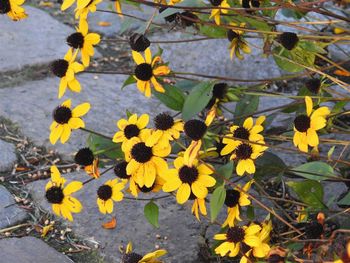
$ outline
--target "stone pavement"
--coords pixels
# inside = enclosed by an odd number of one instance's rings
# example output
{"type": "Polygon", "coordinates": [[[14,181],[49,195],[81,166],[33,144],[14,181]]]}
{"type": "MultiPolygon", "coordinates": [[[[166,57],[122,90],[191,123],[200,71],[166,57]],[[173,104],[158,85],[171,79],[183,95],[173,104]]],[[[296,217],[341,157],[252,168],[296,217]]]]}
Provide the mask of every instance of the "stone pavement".
{"type": "Polygon", "coordinates": [[[17,238],[12,238],[4,239],[0,240],[0,258],[2,263],[10,263],[14,262],[19,263],[72,263],[74,262],[66,256],[58,252],[54,249],[49,246],[43,241],[37,238],[27,236],[29,237],[17,238]]]}
{"type": "Polygon", "coordinates": [[[13,166],[17,159],[14,145],[6,142],[2,140],[0,140],[0,154],[1,152],[0,159],[0,173],[2,172],[6,172],[12,169],[13,166]]]}

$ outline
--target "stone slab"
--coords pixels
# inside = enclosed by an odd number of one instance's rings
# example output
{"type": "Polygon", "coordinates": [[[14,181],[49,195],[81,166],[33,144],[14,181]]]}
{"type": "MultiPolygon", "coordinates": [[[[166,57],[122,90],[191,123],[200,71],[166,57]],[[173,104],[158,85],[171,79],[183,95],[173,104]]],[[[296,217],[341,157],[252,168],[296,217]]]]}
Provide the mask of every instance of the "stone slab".
{"type": "Polygon", "coordinates": [[[26,212],[18,207],[17,205],[12,205],[16,202],[11,194],[4,186],[0,185],[0,229],[9,227],[10,226],[14,225],[24,220],[27,216],[26,212]]]}
{"type": "Polygon", "coordinates": [[[37,238],[27,236],[29,237],[17,238],[9,238],[0,240],[0,257],[2,263],[10,263],[14,262],[19,263],[73,263],[73,261],[66,256],[58,252],[49,246],[43,241],[37,238]]]}
{"type": "Polygon", "coordinates": [[[46,146],[53,149],[57,149],[60,153],[69,154],[78,150],[78,148],[86,145],[87,133],[79,130],[72,132],[71,138],[67,143],[63,145],[58,141],[53,147],[49,141],[49,127],[52,121],[52,110],[66,99],[72,98],[72,106],[88,101],[91,105],[90,112],[83,118],[85,122],[86,127],[111,136],[117,131],[116,122],[121,118],[126,118],[126,110],[140,114],[147,113],[153,116],[166,109],[160,105],[159,101],[155,99],[149,99],[139,92],[135,85],[131,85],[121,90],[122,84],[127,77],[120,75],[115,76],[109,75],[102,75],[82,74],[77,77],[83,88],[80,94],[72,93],[68,91],[63,99],[57,100],[57,94],[59,82],[59,78],[48,78],[43,80],[30,82],[17,87],[0,89],[0,116],[10,119],[19,125],[23,134],[27,136],[37,144],[46,146]]]}
{"type": "Polygon", "coordinates": [[[47,64],[56,59],[62,58],[67,51],[68,47],[66,44],[66,37],[75,30],[67,26],[54,19],[50,15],[43,11],[33,7],[25,6],[26,11],[28,14],[28,18],[17,22],[13,22],[6,16],[0,16],[0,25],[1,23],[0,38],[1,42],[0,49],[0,71],[18,70],[26,66],[41,64],[47,64]]]}
{"type": "MultiPolygon", "coordinates": [[[[251,40],[251,44],[252,54],[244,54],[244,60],[240,60],[236,58],[230,60],[229,40],[224,39],[213,39],[201,41],[165,44],[159,45],[164,49],[163,60],[170,62],[169,66],[174,71],[200,73],[208,75],[224,76],[225,77],[251,80],[252,79],[263,79],[281,76],[281,71],[275,63],[272,57],[266,59],[261,55],[262,51],[257,49],[252,45],[262,47],[260,40],[251,40]]],[[[185,35],[180,32],[171,32],[162,34],[156,34],[152,39],[163,40],[172,40],[191,39],[196,37],[189,35],[185,35]]]]}
{"type": "MultiPolygon", "coordinates": [[[[96,202],[96,192],[99,186],[109,179],[114,177],[114,174],[106,173],[101,179],[93,181],[85,185],[83,189],[73,195],[83,203],[83,209],[82,213],[75,215],[72,227],[75,233],[83,237],[93,239],[99,242],[103,254],[105,254],[107,262],[120,262],[120,255],[117,248],[121,245],[126,245],[129,241],[133,242],[135,252],[140,253],[146,253],[155,250],[155,245],[168,250],[168,254],[164,258],[165,262],[169,263],[196,262],[198,250],[197,245],[199,230],[199,224],[191,214],[190,209],[176,204],[175,198],[161,199],[156,201],[159,207],[159,222],[160,228],[156,229],[151,226],[144,217],[143,213],[145,202],[124,199],[123,201],[115,204],[115,209],[113,213],[117,219],[117,227],[112,230],[105,230],[101,226],[104,222],[109,221],[110,217],[100,214],[96,202]],[[160,240],[155,236],[160,235],[160,240]],[[163,239],[166,235],[167,239],[163,239]]],[[[44,188],[47,181],[37,181],[28,185],[31,194],[35,201],[42,207],[47,210],[51,211],[51,207],[44,198],[44,188]]],[[[80,173],[73,173],[66,176],[69,182],[71,179],[82,181],[87,179],[87,175],[80,173]]],[[[139,198],[150,198],[150,194],[143,194],[139,198]]]]}
{"type": "Polygon", "coordinates": [[[0,140],[0,173],[3,172],[5,172],[11,170],[17,159],[15,151],[15,147],[13,144],[5,142],[6,141],[0,140]]]}

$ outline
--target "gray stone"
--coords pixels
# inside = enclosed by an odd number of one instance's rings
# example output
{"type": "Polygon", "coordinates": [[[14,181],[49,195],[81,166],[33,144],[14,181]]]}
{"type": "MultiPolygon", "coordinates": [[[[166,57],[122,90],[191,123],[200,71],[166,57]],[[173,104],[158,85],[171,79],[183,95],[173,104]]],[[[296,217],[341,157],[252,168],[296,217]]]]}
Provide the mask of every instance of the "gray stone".
{"type": "Polygon", "coordinates": [[[6,16],[0,16],[0,22],[1,26],[0,37],[1,41],[0,50],[1,55],[0,60],[0,71],[18,70],[22,67],[37,64],[41,64],[45,65],[58,58],[62,58],[67,51],[69,47],[65,44],[67,35],[75,31],[74,30],[56,20],[43,11],[29,6],[25,6],[26,11],[28,14],[28,18],[17,22],[13,22],[6,16]]]}
{"type": "Polygon", "coordinates": [[[26,218],[27,215],[25,211],[19,208],[15,203],[15,201],[13,197],[4,186],[0,185],[0,229],[9,227],[10,226],[14,225],[22,221],[26,218]]]}
{"type": "Polygon", "coordinates": [[[0,240],[0,257],[2,263],[9,263],[13,262],[20,263],[73,263],[73,261],[66,256],[58,252],[49,246],[43,241],[37,238],[28,236],[29,237],[17,238],[9,238],[0,240]]]}
{"type": "Polygon", "coordinates": [[[11,170],[17,159],[15,152],[15,147],[13,144],[5,142],[6,141],[0,140],[0,172],[5,172],[11,170]]]}
{"type": "MultiPolygon", "coordinates": [[[[113,13],[103,12],[98,11],[89,14],[89,26],[92,31],[100,32],[108,36],[119,35],[122,28],[124,24],[128,24],[128,30],[136,30],[140,28],[145,26],[146,22],[141,21],[136,19],[125,16],[122,18],[117,15],[118,14],[113,13]],[[110,26],[100,26],[98,22],[107,22],[111,24],[110,26]]],[[[153,8],[145,6],[142,7],[144,11],[137,9],[137,7],[129,5],[122,3],[122,12],[128,15],[135,16],[143,19],[147,19],[152,16],[153,8]]],[[[108,2],[103,2],[98,5],[99,10],[111,11],[115,11],[114,2],[108,2]]]]}
{"type": "MultiPolygon", "coordinates": [[[[96,201],[96,192],[99,186],[109,179],[114,177],[114,174],[107,173],[99,180],[93,181],[85,185],[83,189],[73,195],[83,203],[83,209],[82,213],[75,215],[72,227],[75,233],[79,235],[83,238],[93,239],[99,242],[108,262],[119,262],[120,256],[117,249],[121,245],[126,245],[129,241],[133,242],[134,248],[137,253],[146,253],[155,250],[155,245],[168,250],[168,254],[164,258],[165,262],[195,262],[198,253],[197,244],[199,230],[199,224],[191,214],[190,210],[177,204],[173,197],[155,201],[159,207],[159,222],[160,228],[156,229],[151,226],[143,216],[143,210],[146,202],[123,199],[120,203],[115,203],[115,209],[113,213],[117,219],[117,227],[112,230],[105,230],[100,226],[110,218],[99,213],[96,201]],[[157,233],[161,238],[156,237],[157,233]],[[167,239],[163,239],[166,235],[167,239]]],[[[28,185],[31,194],[35,201],[42,207],[47,210],[51,210],[50,206],[45,199],[44,194],[44,188],[47,181],[37,181],[28,185]]],[[[68,180],[76,180],[83,181],[88,178],[85,174],[79,173],[73,173],[66,176],[68,180]]],[[[141,198],[150,198],[149,194],[140,195],[141,198]]]]}
{"type": "Polygon", "coordinates": [[[139,92],[135,85],[128,86],[122,90],[120,88],[126,77],[119,75],[115,76],[109,75],[101,75],[95,76],[91,74],[82,74],[76,77],[81,83],[83,89],[80,94],[72,94],[69,90],[61,101],[57,99],[57,94],[59,82],[59,78],[50,78],[38,81],[30,82],[18,87],[0,89],[0,115],[10,119],[19,125],[23,133],[37,144],[46,146],[52,149],[57,149],[60,153],[69,154],[79,149],[77,148],[86,145],[87,133],[79,130],[73,131],[70,139],[67,143],[63,145],[58,141],[54,147],[49,143],[49,127],[52,121],[52,110],[66,99],[71,98],[73,107],[80,103],[88,101],[91,105],[90,112],[83,118],[85,122],[86,127],[111,136],[117,131],[116,122],[121,118],[126,118],[126,110],[140,114],[147,113],[153,116],[166,109],[160,105],[158,100],[146,98],[143,94],[139,92]],[[20,100],[21,103],[12,103],[20,100]]]}
{"type": "MultiPolygon", "coordinates": [[[[263,57],[262,52],[253,46],[262,47],[262,43],[259,39],[250,40],[252,52],[251,54],[245,54],[243,62],[235,57],[231,62],[230,57],[229,42],[225,39],[212,39],[202,41],[165,44],[160,45],[164,50],[163,59],[170,62],[169,66],[173,71],[201,73],[203,74],[250,80],[255,79],[263,79],[277,77],[281,75],[280,70],[271,57],[267,58],[263,57]]],[[[185,35],[180,32],[170,32],[166,34],[157,35],[153,38],[160,40],[176,40],[194,38],[192,35],[185,35]]]]}

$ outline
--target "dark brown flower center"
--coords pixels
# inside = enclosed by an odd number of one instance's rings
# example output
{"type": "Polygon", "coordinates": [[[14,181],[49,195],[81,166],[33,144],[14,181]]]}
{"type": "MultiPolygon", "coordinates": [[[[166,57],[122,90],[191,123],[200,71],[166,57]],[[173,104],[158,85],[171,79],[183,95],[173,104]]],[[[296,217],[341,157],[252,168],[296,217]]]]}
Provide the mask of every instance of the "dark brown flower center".
{"type": "Polygon", "coordinates": [[[187,136],[196,141],[200,140],[204,135],[207,129],[207,127],[205,123],[203,121],[194,119],[195,120],[190,120],[186,122],[184,126],[184,130],[187,136]]]}
{"type": "Polygon", "coordinates": [[[47,190],[45,195],[48,202],[52,203],[53,204],[61,204],[64,198],[63,189],[61,187],[55,186],[53,186],[47,190]]]}
{"type": "Polygon", "coordinates": [[[54,61],[51,65],[51,70],[53,74],[60,78],[64,77],[65,76],[69,65],[68,61],[61,59],[54,61]]]}
{"type": "Polygon", "coordinates": [[[236,243],[241,242],[244,240],[245,234],[244,229],[240,227],[236,226],[234,227],[230,227],[227,231],[226,236],[227,234],[227,241],[230,242],[236,243]]]}
{"type": "Polygon", "coordinates": [[[295,118],[294,123],[295,128],[300,132],[306,132],[310,127],[310,118],[306,115],[300,115],[295,118]]]}
{"type": "Polygon", "coordinates": [[[143,256],[133,252],[125,254],[124,254],[122,258],[122,263],[138,263],[143,257],[143,256]]]}
{"type": "Polygon", "coordinates": [[[242,127],[239,127],[234,131],[233,136],[236,138],[247,140],[249,139],[249,135],[250,135],[248,130],[246,128],[242,127]]]}
{"type": "Polygon", "coordinates": [[[72,112],[71,109],[65,106],[57,106],[53,112],[53,118],[56,122],[60,124],[64,124],[68,123],[68,122],[72,116],[72,112]]]}
{"type": "Polygon", "coordinates": [[[228,189],[230,190],[226,190],[226,192],[225,205],[232,208],[233,207],[234,207],[239,204],[240,193],[239,191],[232,189],[228,189]]]}
{"type": "Polygon", "coordinates": [[[130,138],[137,137],[139,135],[140,131],[140,129],[134,124],[130,124],[126,126],[124,130],[124,134],[127,139],[132,139],[130,138]]]}
{"type": "Polygon", "coordinates": [[[299,40],[298,36],[295,33],[291,32],[284,32],[279,36],[279,40],[283,47],[287,49],[288,50],[292,50],[297,44],[299,40]]]}
{"type": "Polygon", "coordinates": [[[219,84],[215,84],[213,88],[213,97],[220,99],[224,99],[225,96],[227,92],[227,83],[217,83],[219,84]]]}
{"type": "Polygon", "coordinates": [[[253,153],[253,150],[251,145],[245,143],[241,143],[236,149],[235,152],[238,159],[240,159],[244,160],[250,158],[252,153],[253,153]]]}
{"type": "Polygon", "coordinates": [[[1,0],[0,3],[0,14],[5,14],[11,11],[11,5],[9,0],[1,0]]]}
{"type": "Polygon", "coordinates": [[[186,27],[187,27],[191,26],[197,22],[193,21],[191,19],[196,20],[199,18],[196,15],[189,11],[185,11],[177,15],[176,18],[177,20],[181,20],[179,22],[186,27]]]}
{"type": "Polygon", "coordinates": [[[174,119],[170,115],[165,113],[161,113],[156,116],[154,120],[155,126],[157,129],[166,131],[167,130],[171,128],[174,124],[174,119]]]}
{"type": "Polygon", "coordinates": [[[132,147],[131,153],[132,157],[138,162],[141,163],[145,163],[149,161],[152,157],[153,156],[152,149],[152,148],[145,145],[145,143],[141,142],[136,144],[132,147]]]}
{"type": "Polygon", "coordinates": [[[154,189],[155,185],[155,183],[153,183],[151,187],[146,187],[145,185],[142,187],[138,187],[141,192],[146,193],[150,192],[154,189]]]}
{"type": "Polygon", "coordinates": [[[227,31],[227,38],[231,43],[232,41],[233,40],[237,38],[239,38],[239,34],[234,31],[230,29],[230,30],[227,31]]]}
{"type": "Polygon", "coordinates": [[[114,172],[116,176],[122,179],[127,179],[131,176],[127,174],[126,169],[128,163],[126,161],[122,161],[118,163],[117,163],[114,168],[114,172]]]}
{"type": "Polygon", "coordinates": [[[148,81],[152,78],[153,74],[153,71],[151,65],[147,63],[143,63],[138,65],[137,66],[135,69],[135,74],[138,79],[144,81],[148,81]]]}
{"type": "Polygon", "coordinates": [[[93,152],[89,149],[91,148],[86,147],[79,150],[76,154],[74,158],[75,162],[80,165],[85,166],[91,165],[93,163],[94,157],[93,152]]]}
{"type": "Polygon", "coordinates": [[[210,3],[214,6],[219,6],[222,2],[224,0],[210,0],[210,3]]]}
{"type": "Polygon", "coordinates": [[[75,32],[77,33],[74,33],[69,36],[68,35],[67,41],[68,45],[76,49],[81,48],[83,48],[84,44],[84,36],[79,32],[75,32]]]}
{"type": "Polygon", "coordinates": [[[129,43],[132,49],[133,50],[138,52],[142,52],[146,50],[150,45],[150,41],[143,35],[141,34],[135,33],[130,36],[129,43]]]}
{"type": "Polygon", "coordinates": [[[199,174],[197,168],[193,167],[191,167],[184,165],[186,166],[181,167],[179,171],[179,175],[180,179],[183,183],[187,183],[191,185],[193,183],[197,180],[199,174]]]}
{"type": "Polygon", "coordinates": [[[99,187],[97,192],[98,198],[99,198],[104,201],[105,201],[109,200],[112,196],[113,191],[112,190],[111,186],[107,185],[103,185],[99,187]]]}
{"type": "Polygon", "coordinates": [[[321,83],[320,79],[308,79],[310,80],[306,81],[305,85],[308,90],[313,93],[316,94],[318,93],[320,89],[321,83]]]}

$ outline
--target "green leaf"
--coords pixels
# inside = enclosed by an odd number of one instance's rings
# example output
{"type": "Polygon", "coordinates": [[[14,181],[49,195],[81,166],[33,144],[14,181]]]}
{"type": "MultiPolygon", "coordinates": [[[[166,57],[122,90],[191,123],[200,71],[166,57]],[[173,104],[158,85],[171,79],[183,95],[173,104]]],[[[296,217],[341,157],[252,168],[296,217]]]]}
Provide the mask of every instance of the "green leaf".
{"type": "Polygon", "coordinates": [[[146,218],[149,222],[151,224],[155,227],[158,228],[159,226],[158,220],[159,214],[159,209],[157,205],[152,201],[151,201],[145,205],[144,210],[144,214],[146,218]]]}
{"type": "Polygon", "coordinates": [[[255,175],[257,177],[263,177],[267,176],[271,178],[278,175],[283,174],[283,173],[287,167],[283,160],[276,155],[270,152],[265,152],[263,155],[256,160],[256,167],[257,167],[255,175]]]}
{"type": "Polygon", "coordinates": [[[182,112],[182,116],[185,121],[188,120],[193,117],[198,113],[203,110],[208,103],[212,97],[212,92],[214,84],[214,82],[201,82],[193,88],[189,95],[186,98],[183,107],[182,112]]]}
{"type": "Polygon", "coordinates": [[[233,173],[234,165],[233,161],[231,161],[226,164],[216,168],[216,173],[221,176],[218,176],[216,179],[216,186],[222,185],[224,180],[223,181],[223,177],[228,180],[229,180],[233,173]]]}
{"type": "Polygon", "coordinates": [[[350,192],[348,192],[345,196],[345,197],[341,199],[338,203],[340,205],[350,205],[350,192]]]}
{"type": "Polygon", "coordinates": [[[238,16],[240,17],[236,17],[236,18],[238,21],[247,23],[252,27],[258,30],[267,31],[271,31],[271,26],[269,26],[266,22],[252,18],[250,18],[243,16],[238,16]]]}
{"type": "Polygon", "coordinates": [[[125,87],[134,83],[136,83],[136,80],[133,75],[130,75],[124,82],[121,88],[122,89],[125,87]]]}
{"type": "Polygon", "coordinates": [[[250,206],[247,207],[247,212],[246,210],[247,216],[248,219],[253,221],[255,218],[255,214],[254,207],[250,205],[250,206]]]}
{"type": "Polygon", "coordinates": [[[329,165],[323,162],[317,161],[313,161],[315,162],[309,162],[292,169],[293,173],[294,173],[302,177],[312,180],[320,181],[325,180],[330,178],[328,177],[337,177],[335,176],[333,168],[329,165]]]}
{"type": "Polygon", "coordinates": [[[226,36],[226,29],[215,26],[201,25],[200,26],[200,32],[204,35],[209,36],[207,37],[218,38],[225,38],[226,36]]]}
{"type": "Polygon", "coordinates": [[[312,207],[320,209],[324,209],[326,208],[323,202],[323,198],[324,194],[323,187],[319,182],[312,180],[305,180],[303,181],[298,181],[296,182],[290,181],[286,183],[297,195],[300,199],[303,202],[307,204],[312,207]]]}
{"type": "Polygon", "coordinates": [[[91,150],[95,153],[100,154],[98,153],[103,154],[109,158],[114,159],[120,158],[124,158],[124,154],[121,149],[119,144],[114,143],[113,141],[103,137],[94,134],[90,134],[87,140],[87,144],[91,150]]]}
{"type": "Polygon", "coordinates": [[[258,109],[259,103],[259,96],[251,95],[244,95],[237,103],[236,105],[234,117],[235,121],[238,125],[240,125],[244,122],[245,118],[252,114],[258,109]],[[243,119],[242,116],[246,116],[243,119]]]}
{"type": "Polygon", "coordinates": [[[323,49],[323,46],[327,46],[329,44],[325,43],[317,42],[301,40],[302,41],[299,41],[298,45],[303,49],[310,52],[322,54],[326,54],[328,52],[323,49]]]}
{"type": "Polygon", "coordinates": [[[287,71],[288,72],[293,72],[291,73],[299,72],[304,70],[304,67],[297,65],[296,64],[289,61],[287,59],[290,59],[293,60],[291,56],[291,52],[287,50],[282,47],[277,47],[273,49],[273,56],[276,63],[278,67],[279,67],[283,70],[287,71]],[[284,58],[288,58],[286,59],[282,59],[284,58]]]}
{"type": "Polygon", "coordinates": [[[190,80],[181,80],[176,83],[176,86],[180,89],[185,92],[190,92],[193,88],[195,86],[201,82],[190,80]]]}
{"type": "Polygon", "coordinates": [[[214,222],[218,215],[225,201],[226,195],[226,191],[224,185],[221,185],[215,189],[211,197],[210,202],[211,220],[211,222],[214,222]]]}
{"type": "Polygon", "coordinates": [[[181,90],[175,86],[174,86],[167,84],[163,84],[163,88],[165,89],[165,93],[161,93],[156,91],[153,92],[155,96],[156,97],[165,105],[169,108],[176,111],[181,111],[183,107],[185,96],[181,90]]]}

